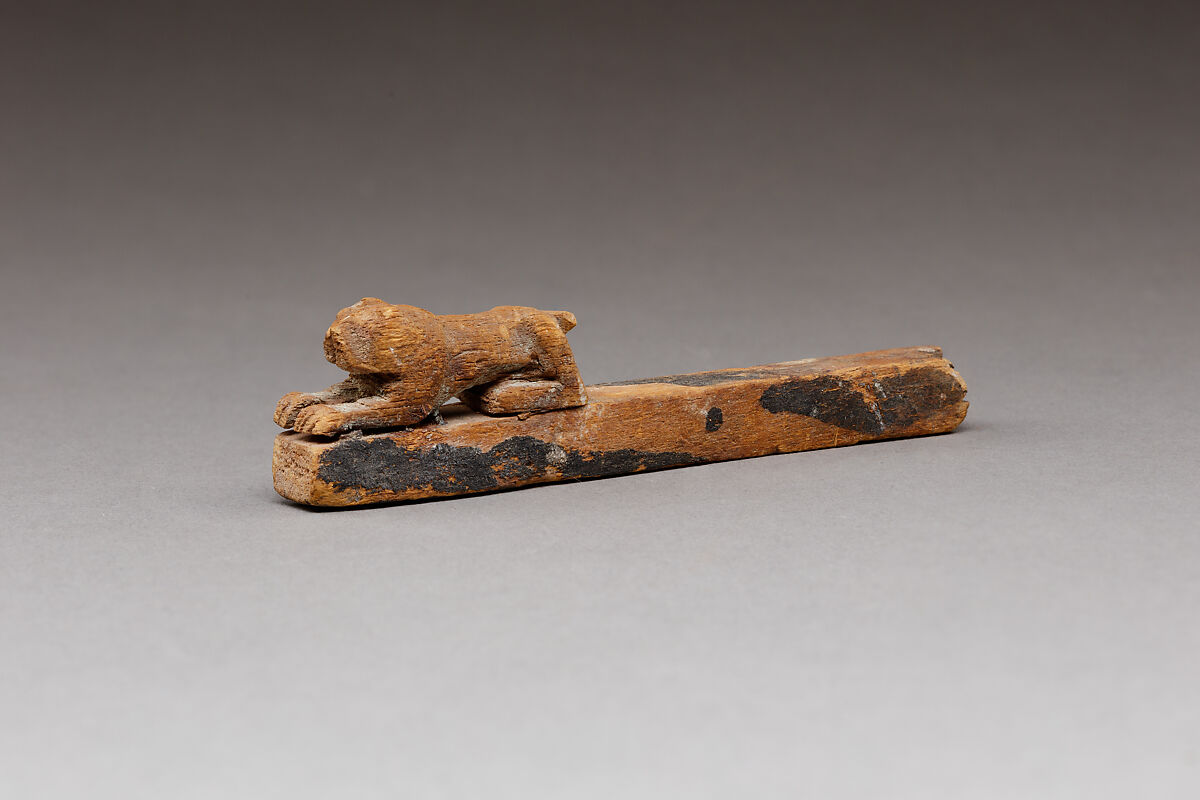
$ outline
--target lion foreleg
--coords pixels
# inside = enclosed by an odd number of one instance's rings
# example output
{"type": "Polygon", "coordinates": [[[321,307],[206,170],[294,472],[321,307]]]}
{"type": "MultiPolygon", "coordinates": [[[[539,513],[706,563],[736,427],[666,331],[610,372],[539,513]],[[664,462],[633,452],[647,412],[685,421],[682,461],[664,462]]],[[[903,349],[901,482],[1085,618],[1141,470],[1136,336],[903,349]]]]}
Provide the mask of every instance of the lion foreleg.
{"type": "Polygon", "coordinates": [[[331,435],[364,428],[396,427],[416,425],[428,417],[441,403],[432,386],[424,387],[424,391],[415,391],[413,386],[403,381],[399,381],[381,385],[378,394],[362,397],[350,402],[309,406],[302,410],[297,417],[293,426],[296,431],[321,435],[331,435]]]}
{"type": "Polygon", "coordinates": [[[357,400],[364,395],[367,391],[359,380],[350,377],[319,392],[292,392],[283,396],[277,404],[274,415],[274,422],[284,428],[293,427],[300,412],[309,407],[320,404],[341,403],[357,400]]]}

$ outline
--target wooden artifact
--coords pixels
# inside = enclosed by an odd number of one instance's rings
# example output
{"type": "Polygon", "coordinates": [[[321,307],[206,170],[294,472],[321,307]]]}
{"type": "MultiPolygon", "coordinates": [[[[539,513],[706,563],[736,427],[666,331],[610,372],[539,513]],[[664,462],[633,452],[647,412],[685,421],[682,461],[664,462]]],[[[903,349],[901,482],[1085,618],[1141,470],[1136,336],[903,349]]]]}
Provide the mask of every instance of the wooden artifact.
{"type": "Polygon", "coordinates": [[[558,481],[595,477],[953,431],[967,414],[966,386],[938,347],[919,347],[583,386],[565,335],[576,323],[571,313],[503,306],[481,314],[437,316],[423,310],[368,298],[339,313],[325,340],[326,358],[348,372],[348,379],[321,392],[285,394],[276,408],[275,422],[293,429],[275,437],[274,486],[284,498],[317,506],[349,506],[465,494],[558,481]]]}
{"type": "Polygon", "coordinates": [[[452,396],[489,415],[553,410],[585,404],[586,394],[565,335],[577,322],[569,312],[546,312],[527,307],[501,306],[480,314],[438,316],[414,306],[392,305],[376,298],[366,298],[339,312],[323,341],[327,360],[349,373],[349,378],[318,393],[293,392],[280,399],[274,416],[277,424],[306,434],[333,435],[357,429],[415,425],[436,413],[452,396]]]}

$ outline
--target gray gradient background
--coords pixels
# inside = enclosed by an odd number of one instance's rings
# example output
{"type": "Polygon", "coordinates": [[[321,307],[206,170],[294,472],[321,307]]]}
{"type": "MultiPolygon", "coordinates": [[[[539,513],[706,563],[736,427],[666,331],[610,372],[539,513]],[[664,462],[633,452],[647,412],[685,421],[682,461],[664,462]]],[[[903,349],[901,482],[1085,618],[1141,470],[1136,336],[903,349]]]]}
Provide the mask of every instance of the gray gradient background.
{"type": "Polygon", "coordinates": [[[6,428],[0,472],[0,793],[7,797],[1195,797],[1200,788],[1200,562],[1196,396],[1200,388],[1200,16],[1185,3],[987,4],[279,4],[5,4],[0,32],[0,328],[6,428]],[[958,434],[351,513],[309,512],[280,500],[270,488],[271,408],[280,394],[337,380],[319,345],[333,312],[366,294],[451,314],[512,302],[575,311],[574,350],[589,382],[916,344],[941,344],[970,384],[971,413],[958,434]]]}

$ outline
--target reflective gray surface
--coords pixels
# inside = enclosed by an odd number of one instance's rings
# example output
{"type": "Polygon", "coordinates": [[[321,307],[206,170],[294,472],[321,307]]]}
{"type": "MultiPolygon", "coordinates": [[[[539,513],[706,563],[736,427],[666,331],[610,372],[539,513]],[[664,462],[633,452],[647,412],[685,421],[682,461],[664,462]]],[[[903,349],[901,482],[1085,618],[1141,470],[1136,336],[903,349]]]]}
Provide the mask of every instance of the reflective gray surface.
{"type": "Polygon", "coordinates": [[[1200,370],[1197,15],[1183,5],[997,4],[993,7],[592,4],[271,7],[21,7],[0,31],[0,313],[0,371],[9,407],[0,476],[0,794],[15,797],[880,797],[1194,797],[1200,786],[1200,542],[1196,539],[1200,370]],[[342,514],[307,511],[280,500],[270,488],[271,409],[279,394],[335,381],[320,340],[335,311],[367,294],[454,314],[512,302],[575,312],[574,351],[589,382],[922,344],[941,344],[969,383],[972,411],[957,434],[342,514]]]}

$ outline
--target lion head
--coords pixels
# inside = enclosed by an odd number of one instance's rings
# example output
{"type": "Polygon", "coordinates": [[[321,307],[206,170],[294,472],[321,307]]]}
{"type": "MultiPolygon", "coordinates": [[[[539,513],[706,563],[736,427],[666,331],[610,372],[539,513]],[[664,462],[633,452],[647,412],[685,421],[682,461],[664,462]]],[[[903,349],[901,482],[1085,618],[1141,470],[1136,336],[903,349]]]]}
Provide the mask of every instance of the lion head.
{"type": "Polygon", "coordinates": [[[411,306],[390,304],[377,298],[364,298],[352,306],[340,310],[323,340],[326,359],[351,375],[377,375],[396,376],[413,369],[429,369],[432,361],[444,359],[445,345],[444,334],[434,315],[426,310],[411,306]]]}

